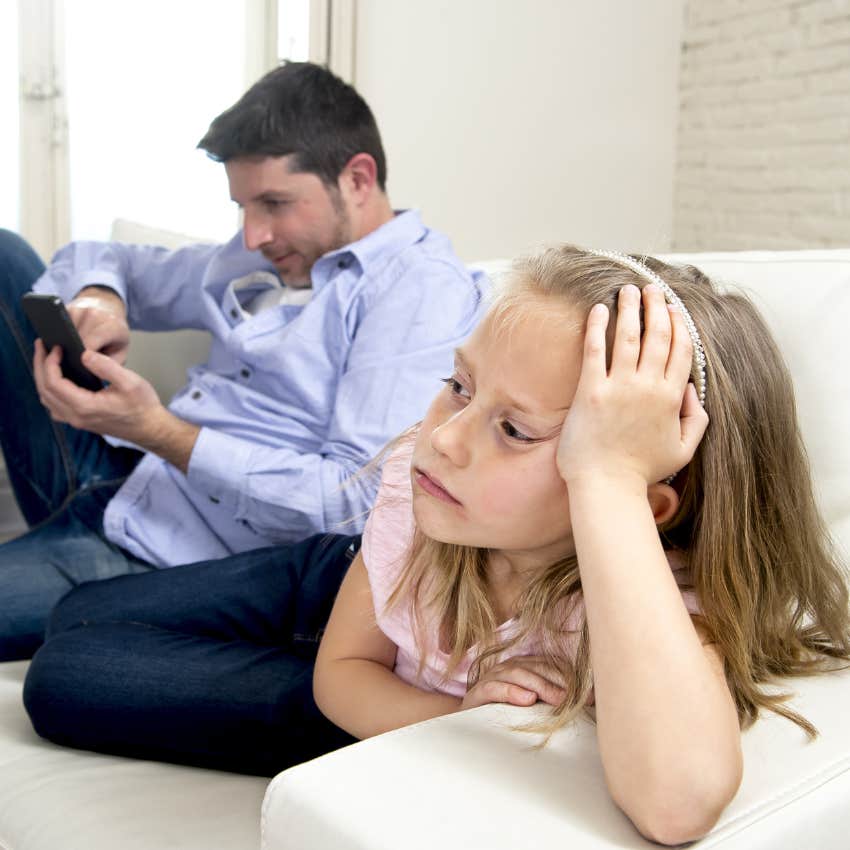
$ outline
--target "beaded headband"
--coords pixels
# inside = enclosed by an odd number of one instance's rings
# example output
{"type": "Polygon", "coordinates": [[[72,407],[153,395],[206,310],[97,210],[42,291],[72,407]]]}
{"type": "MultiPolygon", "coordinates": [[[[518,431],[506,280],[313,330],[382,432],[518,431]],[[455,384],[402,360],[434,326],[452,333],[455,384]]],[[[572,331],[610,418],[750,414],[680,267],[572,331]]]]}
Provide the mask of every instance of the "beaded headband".
{"type": "Polygon", "coordinates": [[[706,359],[702,342],[691,315],[679,297],[661,277],[644,264],[627,255],[616,252],[589,249],[590,254],[608,259],[628,268],[648,281],[654,283],[663,293],[667,303],[677,308],[681,313],[692,342],[693,352],[692,373],[698,397],[701,405],[705,407],[706,385],[706,359]]]}

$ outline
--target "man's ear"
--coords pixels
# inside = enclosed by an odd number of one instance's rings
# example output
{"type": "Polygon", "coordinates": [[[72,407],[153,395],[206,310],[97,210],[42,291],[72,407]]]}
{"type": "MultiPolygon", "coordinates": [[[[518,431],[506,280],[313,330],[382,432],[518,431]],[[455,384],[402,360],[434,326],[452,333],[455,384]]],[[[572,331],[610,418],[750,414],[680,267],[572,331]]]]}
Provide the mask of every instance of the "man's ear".
{"type": "Polygon", "coordinates": [[[656,525],[660,525],[672,518],[678,508],[680,497],[674,488],[668,484],[660,482],[649,485],[647,491],[648,499],[656,525]]]}
{"type": "Polygon", "coordinates": [[[370,154],[362,152],[354,155],[346,164],[340,174],[339,181],[340,189],[344,195],[355,204],[363,203],[369,197],[377,183],[377,166],[375,160],[370,154]]]}

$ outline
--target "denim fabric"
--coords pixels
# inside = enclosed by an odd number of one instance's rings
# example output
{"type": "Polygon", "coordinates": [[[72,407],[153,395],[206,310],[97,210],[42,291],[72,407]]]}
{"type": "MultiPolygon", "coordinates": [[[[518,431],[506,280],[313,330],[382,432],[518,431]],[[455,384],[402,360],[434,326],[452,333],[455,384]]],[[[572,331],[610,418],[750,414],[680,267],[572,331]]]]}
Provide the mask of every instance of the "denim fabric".
{"type": "Polygon", "coordinates": [[[322,716],[312,698],[312,672],[319,641],[339,586],[359,544],[359,538],[318,535],[298,544],[267,548],[228,558],[84,585],[70,593],[53,611],[46,642],[34,657],[25,682],[24,701],[38,734],[64,745],[112,753],[266,775],[354,741],[322,716]]]}
{"type": "Polygon", "coordinates": [[[135,450],[112,447],[97,435],[54,422],[39,401],[32,376],[33,331],[20,307],[20,298],[45,268],[28,244],[12,233],[0,230],[0,438],[8,476],[23,516],[31,527],[27,534],[0,547],[0,661],[28,657],[41,643],[47,614],[59,598],[82,581],[151,569],[102,537],[102,516],[106,505],[142,456],[135,450]]]}

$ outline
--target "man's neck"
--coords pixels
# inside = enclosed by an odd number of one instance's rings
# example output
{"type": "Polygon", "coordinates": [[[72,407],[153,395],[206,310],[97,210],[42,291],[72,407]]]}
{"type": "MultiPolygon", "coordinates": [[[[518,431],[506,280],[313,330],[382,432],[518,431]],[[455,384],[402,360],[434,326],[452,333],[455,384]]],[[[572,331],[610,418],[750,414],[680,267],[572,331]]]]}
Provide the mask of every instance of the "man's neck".
{"type": "Polygon", "coordinates": [[[357,241],[390,221],[394,216],[394,212],[386,194],[379,192],[363,211],[358,228],[353,241],[357,241]]]}

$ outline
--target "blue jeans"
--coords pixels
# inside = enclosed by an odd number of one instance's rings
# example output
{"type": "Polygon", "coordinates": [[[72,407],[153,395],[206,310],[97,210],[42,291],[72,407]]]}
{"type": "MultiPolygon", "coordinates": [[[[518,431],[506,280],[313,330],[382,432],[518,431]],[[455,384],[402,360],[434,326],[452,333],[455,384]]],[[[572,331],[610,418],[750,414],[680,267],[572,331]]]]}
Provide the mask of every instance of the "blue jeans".
{"type": "Polygon", "coordinates": [[[42,642],[47,617],[55,602],[80,582],[151,570],[150,566],[104,539],[101,518],[106,505],[142,455],[137,451],[109,446],[100,436],[54,422],[39,401],[32,376],[33,332],[20,307],[20,297],[44,271],[44,265],[28,245],[16,235],[0,229],[0,439],[9,478],[22,513],[30,528],[27,534],[0,546],[0,661],[29,657],[42,642]]]}
{"type": "Polygon", "coordinates": [[[46,643],[35,654],[25,681],[24,701],[35,728],[43,736],[63,745],[123,755],[266,775],[355,741],[321,715],[312,697],[312,674],[317,648],[339,586],[359,544],[359,537],[318,535],[297,544],[261,549],[237,556],[83,585],[64,597],[51,616],[46,643]]]}

